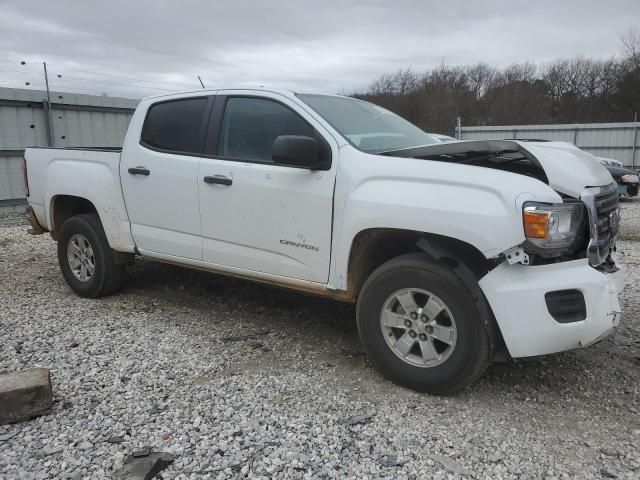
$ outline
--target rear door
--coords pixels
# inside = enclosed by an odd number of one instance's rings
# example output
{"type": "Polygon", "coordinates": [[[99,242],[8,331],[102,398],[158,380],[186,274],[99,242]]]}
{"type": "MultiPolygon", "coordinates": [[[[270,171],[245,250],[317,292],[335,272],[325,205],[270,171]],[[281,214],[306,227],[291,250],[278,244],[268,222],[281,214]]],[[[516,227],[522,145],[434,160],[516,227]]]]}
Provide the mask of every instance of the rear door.
{"type": "Polygon", "coordinates": [[[251,96],[242,91],[218,92],[207,134],[205,154],[201,161],[198,179],[200,187],[200,211],[202,222],[203,248],[203,260],[214,264],[322,283],[328,280],[331,242],[333,193],[338,150],[335,140],[305,111],[291,99],[274,93],[260,92],[260,96],[251,96]],[[272,160],[271,151],[274,140],[278,135],[301,135],[315,137],[321,145],[321,150],[333,159],[330,170],[318,171],[281,165],[272,160]]]}
{"type": "Polygon", "coordinates": [[[121,164],[121,181],[132,232],[137,248],[143,253],[156,253],[198,260],[202,260],[202,247],[198,192],[198,167],[203,148],[203,141],[206,122],[213,97],[204,96],[172,99],[153,103],[147,111],[145,118],[132,121],[131,128],[142,132],[139,138],[127,138],[121,164]]]}

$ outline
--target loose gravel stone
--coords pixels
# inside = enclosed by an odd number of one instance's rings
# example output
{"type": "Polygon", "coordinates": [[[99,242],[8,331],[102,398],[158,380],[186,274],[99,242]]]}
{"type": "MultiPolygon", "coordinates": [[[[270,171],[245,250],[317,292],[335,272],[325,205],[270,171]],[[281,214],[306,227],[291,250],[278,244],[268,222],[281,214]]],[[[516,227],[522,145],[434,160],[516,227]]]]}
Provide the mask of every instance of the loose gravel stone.
{"type": "Polygon", "coordinates": [[[614,335],[613,340],[614,344],[617,346],[627,346],[631,345],[634,341],[630,338],[622,335],[614,335]]]}
{"type": "Polygon", "coordinates": [[[625,317],[616,333],[634,341],[626,346],[615,345],[612,336],[588,348],[529,360],[493,365],[476,385],[453,397],[434,397],[406,390],[388,382],[374,371],[359,342],[353,306],[242,281],[143,261],[128,270],[128,281],[122,293],[92,301],[74,295],[60,276],[53,240],[47,235],[30,237],[20,216],[0,217],[0,372],[42,367],[50,369],[54,388],[53,413],[0,428],[0,479],[110,478],[134,452],[145,446],[175,455],[175,461],[159,474],[160,478],[200,479],[255,478],[521,479],[602,479],[605,471],[621,479],[640,479],[640,326],[640,200],[623,201],[623,228],[616,255],[627,267],[627,287],[621,299],[625,317]],[[364,423],[348,424],[345,419],[371,412],[377,413],[364,423]]]}

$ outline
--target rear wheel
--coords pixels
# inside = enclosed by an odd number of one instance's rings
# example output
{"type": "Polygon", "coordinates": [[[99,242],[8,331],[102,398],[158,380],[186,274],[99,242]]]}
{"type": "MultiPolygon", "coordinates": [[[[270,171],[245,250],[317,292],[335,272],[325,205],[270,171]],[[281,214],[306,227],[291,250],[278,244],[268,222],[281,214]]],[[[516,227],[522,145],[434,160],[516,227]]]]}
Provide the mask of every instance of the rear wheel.
{"type": "Polygon", "coordinates": [[[399,384],[421,391],[437,394],[449,394],[465,388],[483,373],[489,362],[489,337],[483,326],[480,313],[468,288],[450,269],[431,261],[423,254],[409,254],[391,260],[375,270],[365,283],[358,301],[357,317],[360,336],[375,365],[386,377],[399,384]]]}
{"type": "Polygon", "coordinates": [[[58,240],[58,258],[61,270],[65,279],[72,289],[80,296],[92,298],[108,295],[118,290],[124,281],[125,265],[115,263],[113,252],[108,243],[98,215],[94,214],[82,214],[67,219],[62,226],[58,240]]]}

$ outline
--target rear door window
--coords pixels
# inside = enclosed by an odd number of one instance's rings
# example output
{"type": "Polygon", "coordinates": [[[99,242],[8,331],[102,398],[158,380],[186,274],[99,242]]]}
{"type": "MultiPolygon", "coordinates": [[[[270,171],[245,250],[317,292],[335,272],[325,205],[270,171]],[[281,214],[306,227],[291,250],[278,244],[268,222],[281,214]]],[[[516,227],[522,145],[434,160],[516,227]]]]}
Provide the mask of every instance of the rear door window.
{"type": "Polygon", "coordinates": [[[174,153],[200,154],[202,150],[202,128],[203,116],[207,103],[207,98],[187,98],[158,103],[151,106],[148,112],[143,128],[141,140],[142,144],[150,148],[174,153]]]}

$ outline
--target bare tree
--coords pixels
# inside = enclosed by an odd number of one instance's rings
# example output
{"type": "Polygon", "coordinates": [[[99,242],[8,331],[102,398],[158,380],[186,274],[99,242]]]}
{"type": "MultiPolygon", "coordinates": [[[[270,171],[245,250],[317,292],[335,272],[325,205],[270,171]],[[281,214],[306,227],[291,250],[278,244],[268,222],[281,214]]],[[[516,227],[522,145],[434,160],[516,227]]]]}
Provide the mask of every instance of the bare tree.
{"type": "Polygon", "coordinates": [[[423,73],[417,73],[409,68],[381,75],[363,92],[354,96],[372,101],[401,115],[428,131],[452,133],[456,116],[461,116],[466,124],[509,124],[522,123],[627,121],[633,118],[633,112],[640,111],[640,32],[631,30],[622,37],[624,56],[605,59],[593,59],[582,57],[558,59],[540,67],[530,62],[515,64],[499,69],[483,63],[467,66],[448,66],[443,64],[423,73]]]}
{"type": "Polygon", "coordinates": [[[541,77],[547,86],[552,101],[559,103],[564,94],[569,90],[569,83],[568,79],[569,75],[569,64],[570,60],[566,59],[558,59],[544,67],[541,77]]]}
{"type": "Polygon", "coordinates": [[[636,28],[631,28],[621,36],[621,41],[623,45],[624,51],[628,61],[632,64],[633,68],[640,68],[640,31],[636,28]]]}
{"type": "Polygon", "coordinates": [[[484,63],[480,63],[473,66],[467,67],[466,72],[470,89],[478,99],[481,98],[492,85],[499,73],[498,70],[484,63]]]}

